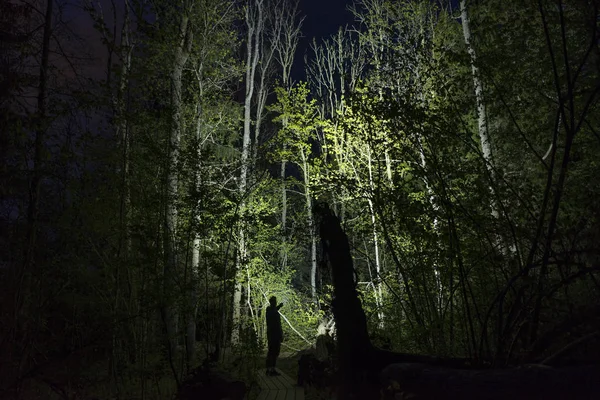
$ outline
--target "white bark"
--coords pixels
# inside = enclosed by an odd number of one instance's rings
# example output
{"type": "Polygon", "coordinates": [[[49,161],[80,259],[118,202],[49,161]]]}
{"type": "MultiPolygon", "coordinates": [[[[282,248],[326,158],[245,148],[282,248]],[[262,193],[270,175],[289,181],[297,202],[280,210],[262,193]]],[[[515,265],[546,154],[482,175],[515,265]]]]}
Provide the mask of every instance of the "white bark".
{"type": "MultiPolygon", "coordinates": [[[[281,266],[282,270],[286,268],[288,261],[287,240],[287,195],[286,172],[286,160],[282,160],[280,170],[282,203],[281,220],[282,250],[281,248],[281,266]]],[[[284,121],[284,126],[286,126],[288,122],[284,121]]]]}
{"type": "MultiPolygon", "coordinates": [[[[368,202],[371,219],[373,240],[376,272],[376,284],[374,284],[375,296],[380,329],[384,327],[384,321],[385,317],[383,311],[383,296],[381,276],[382,270],[380,261],[378,237],[375,212],[372,199],[368,197],[368,202]]],[[[369,150],[367,155],[368,161],[369,185],[373,194],[375,187],[373,179],[371,151],[369,150]]]]}
{"type": "Polygon", "coordinates": [[[194,362],[195,354],[196,322],[196,315],[198,307],[198,293],[199,275],[200,253],[200,245],[201,247],[200,235],[196,232],[193,242],[192,253],[191,273],[190,276],[191,286],[189,302],[190,306],[189,313],[187,316],[187,322],[185,339],[186,341],[186,357],[188,367],[192,366],[194,362]]]}
{"type": "MultiPolygon", "coordinates": [[[[277,27],[274,31],[273,40],[276,44],[275,49],[275,56],[282,69],[282,84],[285,89],[289,91],[291,87],[291,70],[300,34],[302,19],[296,23],[298,2],[297,0],[288,6],[287,1],[281,1],[275,9],[275,23],[277,27]]],[[[286,268],[288,259],[287,242],[288,242],[287,231],[287,199],[286,172],[287,160],[283,159],[281,163],[280,169],[282,208],[281,215],[281,233],[282,237],[281,262],[281,269],[286,268]]],[[[288,124],[287,118],[284,118],[282,122],[283,127],[286,128],[288,124]]]]}
{"type": "MultiPolygon", "coordinates": [[[[487,119],[483,85],[477,64],[477,59],[475,50],[472,45],[471,40],[470,22],[466,5],[466,0],[461,0],[460,5],[462,26],[464,39],[470,59],[477,106],[478,130],[484,160],[492,181],[495,181],[495,176],[491,145],[487,125],[487,119]]],[[[495,218],[499,217],[498,207],[495,200],[492,197],[492,214],[495,218]]]]}
{"type": "MultiPolygon", "coordinates": [[[[240,199],[245,197],[248,184],[249,163],[251,146],[251,114],[252,100],[254,92],[254,80],[257,66],[260,54],[260,39],[264,25],[263,8],[263,0],[256,0],[246,7],[247,45],[246,82],[244,109],[244,123],[241,158],[241,167],[239,187],[240,199]]],[[[234,290],[233,303],[233,314],[231,341],[233,345],[239,344],[239,334],[241,310],[242,286],[239,282],[239,275],[244,264],[247,250],[246,247],[245,228],[241,225],[239,229],[238,254],[236,265],[236,282],[234,290]]],[[[242,200],[240,207],[240,212],[243,216],[245,212],[245,201],[242,200]]]]}
{"type": "MultiPolygon", "coordinates": [[[[192,259],[190,271],[190,278],[191,286],[189,300],[189,314],[187,315],[186,340],[186,355],[188,367],[193,365],[195,354],[196,320],[196,316],[198,309],[198,302],[199,292],[198,288],[199,282],[200,251],[201,245],[201,237],[198,227],[193,232],[194,237],[192,244],[192,259]]],[[[204,92],[203,71],[202,61],[197,70],[197,77],[199,85],[199,98],[196,128],[196,139],[198,144],[197,153],[198,162],[195,174],[195,180],[194,185],[197,192],[200,192],[202,180],[201,169],[202,145],[204,140],[202,126],[203,113],[202,102],[204,92]]],[[[200,220],[199,216],[194,212],[193,217],[199,225],[200,220]]]]}
{"type": "Polygon", "coordinates": [[[272,63],[275,53],[277,44],[272,41],[277,40],[279,35],[271,37],[271,40],[264,40],[262,33],[259,33],[256,38],[256,45],[260,58],[258,65],[259,73],[259,82],[256,95],[256,106],[255,123],[253,147],[253,164],[256,163],[260,138],[262,118],[267,99],[269,92],[269,88],[272,71],[272,63]]]}
{"type": "MultiPolygon", "coordinates": [[[[496,181],[495,167],[489,133],[483,84],[477,65],[476,51],[471,43],[471,39],[470,22],[465,0],[461,0],[460,4],[462,25],[464,38],[471,64],[477,106],[478,130],[484,162],[490,178],[490,186],[489,188],[491,196],[490,204],[492,217],[497,221],[500,217],[500,206],[495,196],[494,184],[496,181]]],[[[516,247],[506,242],[500,234],[494,234],[495,238],[496,246],[504,256],[512,256],[516,251],[516,247]]]]}
{"type": "MultiPolygon", "coordinates": [[[[240,279],[237,275],[236,280],[234,287],[233,304],[232,324],[231,343],[235,345],[239,344],[240,337],[239,334],[240,330],[241,312],[242,286],[240,279]]],[[[237,258],[236,265],[239,270],[241,264],[240,257],[237,258]]]]}
{"type": "Polygon", "coordinates": [[[311,246],[311,266],[310,275],[311,295],[314,301],[317,302],[316,287],[317,259],[317,247],[316,228],[314,223],[313,208],[310,186],[310,175],[307,156],[303,148],[301,151],[301,155],[303,166],[304,193],[306,201],[307,221],[310,236],[311,246]]]}

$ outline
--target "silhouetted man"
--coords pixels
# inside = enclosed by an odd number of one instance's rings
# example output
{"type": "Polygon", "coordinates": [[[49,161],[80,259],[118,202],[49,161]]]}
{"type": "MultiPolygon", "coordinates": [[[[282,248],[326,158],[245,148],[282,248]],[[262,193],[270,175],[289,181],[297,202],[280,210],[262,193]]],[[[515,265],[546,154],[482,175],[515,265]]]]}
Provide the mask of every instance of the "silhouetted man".
{"type": "Polygon", "coordinates": [[[276,360],[280,352],[281,344],[283,340],[283,335],[280,317],[278,310],[283,306],[283,302],[277,305],[277,300],[275,296],[272,296],[269,300],[270,305],[266,309],[267,334],[268,344],[268,350],[266,364],[267,369],[266,374],[271,376],[276,375],[280,374],[275,370],[276,360]]]}

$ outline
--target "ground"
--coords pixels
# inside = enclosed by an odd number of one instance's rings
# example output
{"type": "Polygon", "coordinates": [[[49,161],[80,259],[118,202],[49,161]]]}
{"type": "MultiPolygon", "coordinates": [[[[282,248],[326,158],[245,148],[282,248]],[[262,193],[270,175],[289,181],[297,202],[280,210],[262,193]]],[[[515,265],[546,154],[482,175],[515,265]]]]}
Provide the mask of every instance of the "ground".
{"type": "MultiPolygon", "coordinates": [[[[251,357],[239,356],[237,357],[233,356],[230,361],[226,362],[224,367],[237,378],[242,380],[247,383],[248,390],[246,398],[249,400],[255,400],[259,398],[260,390],[260,386],[256,378],[256,371],[264,369],[265,365],[266,353],[259,356],[251,357]]],[[[290,377],[295,382],[297,378],[299,353],[293,352],[282,352],[277,361],[277,368],[290,377]]],[[[331,400],[332,397],[328,390],[318,390],[312,387],[304,387],[305,400],[331,400]]]]}

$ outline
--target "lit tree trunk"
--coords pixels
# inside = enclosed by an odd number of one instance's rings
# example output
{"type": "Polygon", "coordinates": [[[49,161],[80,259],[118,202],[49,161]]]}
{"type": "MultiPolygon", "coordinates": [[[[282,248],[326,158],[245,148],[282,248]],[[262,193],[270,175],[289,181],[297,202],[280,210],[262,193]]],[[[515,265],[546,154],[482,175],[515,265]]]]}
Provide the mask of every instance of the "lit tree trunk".
{"type": "Polygon", "coordinates": [[[386,173],[389,183],[393,188],[393,178],[392,173],[391,160],[389,155],[389,151],[386,150],[385,153],[386,173]]]}
{"type": "MultiPolygon", "coordinates": [[[[492,182],[495,181],[495,176],[491,145],[489,137],[489,133],[487,127],[487,119],[483,85],[477,65],[476,53],[471,43],[471,38],[470,23],[466,5],[466,0],[461,0],[460,4],[462,28],[465,42],[470,59],[477,106],[478,127],[478,131],[480,139],[483,157],[492,182]]],[[[492,196],[492,214],[495,218],[499,217],[498,205],[492,196]]]]}
{"type": "MultiPolygon", "coordinates": [[[[287,243],[287,198],[286,175],[286,160],[282,160],[281,163],[280,173],[281,183],[282,208],[281,217],[282,218],[281,223],[282,246],[281,255],[281,268],[284,269],[287,265],[288,258],[287,243]]],[[[284,121],[284,127],[287,126],[287,121],[284,121]]]]}
{"type": "MultiPolygon", "coordinates": [[[[371,219],[373,239],[375,263],[377,277],[376,278],[376,284],[374,283],[376,305],[378,309],[379,326],[383,329],[384,325],[383,300],[381,275],[382,271],[380,262],[379,251],[379,246],[375,212],[371,198],[368,198],[368,202],[371,219]]],[[[367,154],[368,162],[369,184],[371,192],[374,193],[375,187],[373,179],[371,150],[369,149],[367,154]]]]}
{"type": "MultiPolygon", "coordinates": [[[[275,21],[276,27],[275,32],[278,37],[276,38],[275,56],[282,69],[282,84],[285,89],[289,91],[291,84],[291,70],[299,38],[302,21],[296,22],[297,14],[298,1],[294,1],[291,5],[286,2],[281,2],[275,11],[275,21]]],[[[280,170],[282,206],[281,217],[281,233],[282,237],[281,262],[281,268],[284,269],[287,265],[288,258],[287,243],[288,239],[287,234],[287,202],[286,169],[287,162],[284,158],[281,162],[280,170]]],[[[286,116],[282,122],[284,129],[288,126],[288,120],[286,116]]]]}
{"type": "MultiPolygon", "coordinates": [[[[201,240],[198,225],[193,228],[192,257],[190,276],[190,291],[189,306],[187,318],[186,335],[186,356],[188,368],[193,364],[195,354],[196,322],[196,315],[198,307],[198,296],[200,254],[201,240]]],[[[201,166],[200,162],[202,155],[202,145],[203,141],[202,132],[202,114],[203,82],[202,63],[198,71],[198,77],[200,89],[199,94],[198,112],[196,125],[197,153],[198,162],[196,166],[194,183],[197,194],[201,189],[201,166]]],[[[199,217],[196,211],[192,213],[194,221],[199,224],[199,217]]]]}
{"type": "Polygon", "coordinates": [[[314,217],[312,200],[310,188],[310,175],[307,157],[305,152],[302,148],[301,153],[301,157],[303,165],[304,193],[306,201],[307,222],[310,235],[311,247],[311,265],[310,276],[311,294],[314,301],[317,302],[316,287],[317,258],[316,247],[317,240],[316,236],[317,234],[314,223],[314,217]]]}
{"type": "Polygon", "coordinates": [[[168,156],[169,163],[167,173],[167,191],[164,240],[165,250],[165,258],[163,288],[163,301],[162,312],[167,333],[167,339],[171,357],[175,354],[177,327],[178,320],[173,298],[175,291],[177,268],[176,230],[178,221],[178,212],[176,204],[179,180],[178,175],[179,151],[182,129],[181,103],[182,99],[182,73],[188,58],[192,41],[192,34],[188,15],[185,14],[181,16],[178,41],[175,50],[173,68],[170,75],[171,91],[171,105],[172,109],[168,156]]]}
{"type": "Polygon", "coordinates": [[[231,341],[233,345],[239,344],[239,338],[241,315],[242,287],[240,275],[246,252],[245,232],[243,228],[240,228],[239,232],[238,253],[236,260],[236,275],[234,287],[233,304],[232,326],[231,341]]]}
{"type": "MultiPolygon", "coordinates": [[[[193,365],[195,354],[196,322],[196,316],[198,305],[199,266],[200,262],[200,247],[201,245],[200,236],[196,229],[194,236],[192,248],[192,257],[190,283],[191,286],[189,302],[190,305],[187,318],[186,335],[186,356],[188,368],[193,365]]],[[[197,183],[200,179],[200,174],[198,171],[197,176],[197,183]]]]}
{"type": "MultiPolygon", "coordinates": [[[[260,38],[264,24],[264,19],[262,11],[263,0],[256,0],[253,4],[255,8],[250,5],[246,6],[247,42],[246,89],[244,107],[244,125],[241,158],[241,167],[239,188],[240,198],[244,199],[246,195],[251,145],[251,109],[254,90],[254,78],[260,54],[260,38]]],[[[238,254],[236,265],[236,282],[234,287],[231,342],[236,346],[239,342],[239,336],[241,309],[242,287],[239,275],[242,267],[245,262],[245,258],[247,250],[245,233],[243,222],[239,229],[238,254]]],[[[245,200],[242,200],[240,206],[241,221],[245,212],[245,200]]]]}
{"type": "Polygon", "coordinates": [[[263,40],[262,33],[256,36],[256,49],[259,49],[259,55],[260,59],[257,65],[259,70],[259,82],[256,95],[256,113],[254,134],[253,147],[253,167],[256,163],[261,130],[261,126],[264,110],[269,92],[269,81],[271,77],[272,67],[272,62],[275,51],[278,44],[275,41],[279,39],[279,35],[273,35],[270,40],[263,40]]]}

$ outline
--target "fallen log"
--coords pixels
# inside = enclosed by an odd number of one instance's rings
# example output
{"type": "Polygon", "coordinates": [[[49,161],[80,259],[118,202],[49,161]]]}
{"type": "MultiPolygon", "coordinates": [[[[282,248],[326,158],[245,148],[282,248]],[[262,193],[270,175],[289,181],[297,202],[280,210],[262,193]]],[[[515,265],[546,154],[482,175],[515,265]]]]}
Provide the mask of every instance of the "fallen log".
{"type": "Polygon", "coordinates": [[[515,368],[479,370],[453,369],[421,364],[404,363],[389,365],[381,371],[380,376],[382,398],[386,400],[397,399],[430,400],[436,399],[453,400],[477,400],[481,399],[492,400],[576,400],[600,399],[600,366],[587,366],[559,368],[537,365],[527,365],[515,368]]]}

